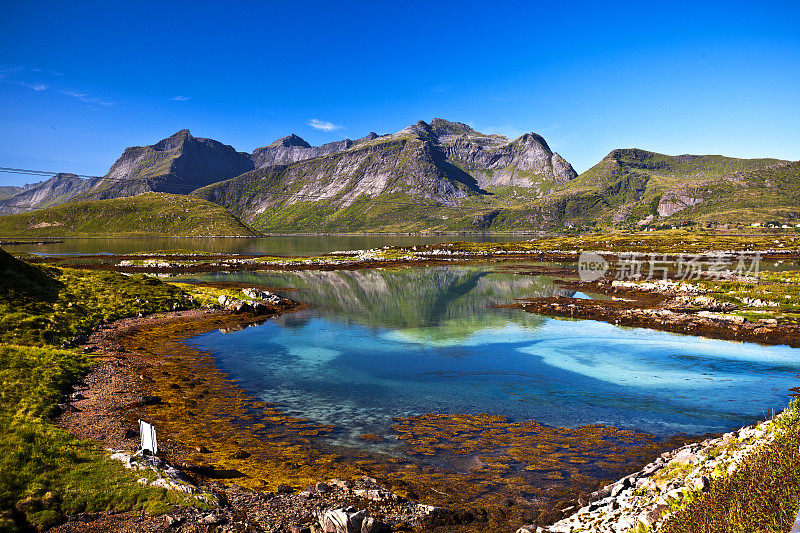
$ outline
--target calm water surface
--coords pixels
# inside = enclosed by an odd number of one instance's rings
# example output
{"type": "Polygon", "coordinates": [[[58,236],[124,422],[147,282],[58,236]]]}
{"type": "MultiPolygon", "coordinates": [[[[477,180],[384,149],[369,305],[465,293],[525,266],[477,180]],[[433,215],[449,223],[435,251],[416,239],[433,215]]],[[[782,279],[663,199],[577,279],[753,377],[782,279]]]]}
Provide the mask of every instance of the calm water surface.
{"type": "Polygon", "coordinates": [[[550,319],[516,310],[491,307],[521,298],[562,293],[549,278],[516,275],[485,266],[360,271],[220,274],[205,277],[298,288],[286,296],[311,304],[311,309],[236,332],[212,332],[189,339],[193,346],[212,351],[220,368],[262,400],[279,404],[286,412],[339,427],[341,440],[355,443],[362,433],[387,433],[394,416],[428,413],[490,413],[557,426],[573,426],[598,423],[644,430],[658,434],[722,432],[762,419],[769,411],[787,406],[789,388],[800,384],[800,350],[783,346],[771,347],[705,339],[640,329],[621,328],[600,322],[550,319]]]}
{"type": "Polygon", "coordinates": [[[65,239],[61,242],[46,244],[2,245],[10,251],[26,251],[32,253],[48,255],[59,254],[119,254],[165,250],[190,250],[225,253],[266,254],[285,256],[301,256],[321,254],[339,250],[368,249],[385,246],[407,246],[459,241],[478,242],[510,242],[524,240],[532,237],[523,235],[466,234],[460,235],[422,236],[418,235],[376,235],[346,236],[326,235],[304,236],[281,236],[250,238],[173,238],[65,239]]]}

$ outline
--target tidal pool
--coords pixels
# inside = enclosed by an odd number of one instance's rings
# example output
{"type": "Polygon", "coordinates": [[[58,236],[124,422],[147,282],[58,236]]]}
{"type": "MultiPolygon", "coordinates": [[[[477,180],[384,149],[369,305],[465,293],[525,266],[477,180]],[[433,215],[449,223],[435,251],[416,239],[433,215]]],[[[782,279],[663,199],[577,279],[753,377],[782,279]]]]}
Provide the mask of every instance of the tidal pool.
{"type": "Polygon", "coordinates": [[[204,333],[189,340],[189,345],[212,352],[219,367],[260,400],[277,403],[284,412],[336,427],[338,442],[368,446],[361,434],[390,435],[393,418],[428,413],[484,413],[560,427],[602,424],[663,435],[721,432],[763,419],[773,410],[783,409],[790,399],[788,389],[800,384],[800,349],[719,341],[641,329],[622,328],[599,322],[549,319],[521,311],[491,307],[521,298],[557,294],[586,297],[556,288],[549,277],[517,275],[487,265],[470,266],[323,272],[207,274],[204,279],[239,281],[297,289],[284,295],[308,303],[312,308],[238,331],[204,333]]]}

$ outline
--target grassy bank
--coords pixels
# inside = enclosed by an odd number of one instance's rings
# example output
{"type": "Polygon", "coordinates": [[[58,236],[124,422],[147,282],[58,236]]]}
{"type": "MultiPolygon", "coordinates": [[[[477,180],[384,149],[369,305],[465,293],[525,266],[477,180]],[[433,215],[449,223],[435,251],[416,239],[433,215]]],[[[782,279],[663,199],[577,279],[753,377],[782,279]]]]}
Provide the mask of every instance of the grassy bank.
{"type": "Polygon", "coordinates": [[[57,404],[73,383],[88,371],[93,363],[92,357],[74,350],[60,349],[61,344],[104,322],[128,316],[200,305],[216,296],[207,290],[189,294],[190,287],[178,287],[141,275],[127,277],[119,274],[87,272],[53,268],[41,269],[17,260],[0,249],[0,412],[0,531],[12,531],[30,528],[42,529],[61,521],[65,515],[110,510],[142,509],[147,512],[167,511],[173,505],[196,503],[194,497],[136,483],[143,474],[125,470],[121,463],[108,459],[106,452],[90,442],[77,439],[53,424],[50,419],[58,412],[57,404]]]}
{"type": "Polygon", "coordinates": [[[774,441],[765,445],[757,452],[747,457],[734,473],[711,480],[709,491],[690,498],[688,504],[671,515],[659,530],[665,533],[706,533],[747,532],[784,533],[790,529],[800,506],[800,403],[796,400],[791,403],[784,416],[776,421],[778,432],[774,441]]]}
{"type": "Polygon", "coordinates": [[[150,513],[167,511],[174,505],[194,503],[191,496],[140,484],[135,481],[141,477],[156,478],[153,473],[134,473],[124,468],[120,462],[110,460],[105,452],[89,441],[79,440],[50,422],[50,417],[57,412],[57,403],[72,383],[87,371],[92,363],[90,358],[74,351],[25,346],[3,345],[0,349],[0,382],[3,391],[0,397],[0,425],[4,428],[0,439],[0,531],[24,530],[30,527],[41,529],[61,522],[65,516],[85,512],[138,509],[150,513]]]}

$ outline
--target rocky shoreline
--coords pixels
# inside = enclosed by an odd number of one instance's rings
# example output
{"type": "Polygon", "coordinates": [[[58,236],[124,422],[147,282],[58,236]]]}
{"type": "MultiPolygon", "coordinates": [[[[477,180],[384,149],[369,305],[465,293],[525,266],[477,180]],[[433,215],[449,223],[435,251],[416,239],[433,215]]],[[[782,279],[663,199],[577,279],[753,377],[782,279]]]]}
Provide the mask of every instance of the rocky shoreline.
{"type": "Polygon", "coordinates": [[[711,480],[734,472],[744,459],[757,449],[772,442],[780,430],[780,420],[788,413],[784,411],[772,419],[728,433],[718,437],[687,445],[662,455],[642,469],[580,499],[581,507],[568,517],[546,527],[526,526],[518,529],[516,533],[568,533],[580,531],[590,531],[596,533],[623,533],[639,527],[657,531],[670,514],[695,493],[701,493],[709,489],[711,480]]]}

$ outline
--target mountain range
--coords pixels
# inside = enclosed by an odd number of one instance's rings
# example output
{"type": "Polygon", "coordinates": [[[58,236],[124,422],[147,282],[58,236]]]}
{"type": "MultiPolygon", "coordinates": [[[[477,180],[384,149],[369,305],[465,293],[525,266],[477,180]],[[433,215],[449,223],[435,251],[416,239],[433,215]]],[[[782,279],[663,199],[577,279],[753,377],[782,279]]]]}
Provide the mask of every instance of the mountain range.
{"type": "Polygon", "coordinates": [[[381,136],[373,132],[357,140],[346,139],[314,147],[294,133],[248,154],[212,139],[196,138],[185,129],[152,145],[127,148],[104,177],[85,179],[64,172],[37,184],[0,188],[0,213],[11,214],[50,207],[69,202],[126,198],[153,192],[195,197],[220,205],[259,232],[453,231],[475,230],[526,231],[613,227],[644,227],[661,224],[750,223],[771,219],[793,221],[800,219],[800,169],[796,163],[774,159],[741,159],[712,155],[669,156],[638,149],[616,149],[580,176],[540,135],[530,132],[512,140],[500,135],[481,134],[465,124],[436,118],[429,123],[420,121],[396,133],[381,136]]]}

